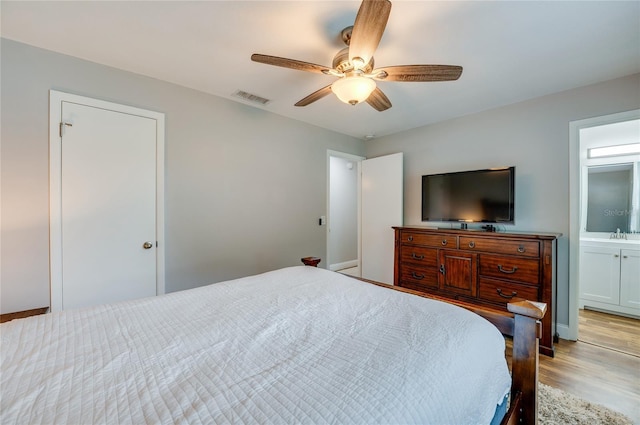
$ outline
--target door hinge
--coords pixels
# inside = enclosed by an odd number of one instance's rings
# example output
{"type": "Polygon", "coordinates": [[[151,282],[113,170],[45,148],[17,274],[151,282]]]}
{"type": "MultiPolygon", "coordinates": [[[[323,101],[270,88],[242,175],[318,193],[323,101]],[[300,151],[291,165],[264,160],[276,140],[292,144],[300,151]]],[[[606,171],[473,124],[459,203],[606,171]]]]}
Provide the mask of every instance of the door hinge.
{"type": "Polygon", "coordinates": [[[64,131],[64,127],[67,126],[71,127],[73,125],[70,123],[60,122],[59,127],[59,136],[62,137],[63,137],[64,131]]]}

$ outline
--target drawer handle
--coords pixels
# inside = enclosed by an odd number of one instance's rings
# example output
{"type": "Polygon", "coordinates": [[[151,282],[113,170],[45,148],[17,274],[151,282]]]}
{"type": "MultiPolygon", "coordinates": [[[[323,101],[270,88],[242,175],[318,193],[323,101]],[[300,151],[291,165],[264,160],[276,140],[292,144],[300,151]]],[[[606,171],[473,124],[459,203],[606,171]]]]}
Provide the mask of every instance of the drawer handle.
{"type": "Polygon", "coordinates": [[[469,242],[468,246],[470,247],[468,248],[473,248],[475,247],[475,243],[476,242],[472,241],[470,242],[469,242]]]}
{"type": "Polygon", "coordinates": [[[497,288],[496,290],[498,295],[503,298],[507,299],[511,299],[517,296],[517,292],[513,290],[511,295],[505,295],[500,288],[497,288]]]}
{"type": "Polygon", "coordinates": [[[416,255],[416,253],[414,252],[412,252],[411,256],[413,259],[422,260],[424,259],[424,255],[416,255]]]}
{"type": "Polygon", "coordinates": [[[518,269],[518,267],[516,266],[512,266],[514,267],[510,270],[504,269],[502,265],[498,264],[500,265],[497,266],[499,271],[506,274],[511,274],[515,273],[518,269]]]}
{"type": "Polygon", "coordinates": [[[520,245],[517,249],[518,252],[520,253],[524,253],[525,251],[525,247],[522,245],[520,245]]]}
{"type": "Polygon", "coordinates": [[[411,235],[409,236],[408,236],[407,240],[410,242],[414,241],[413,240],[413,236],[411,235]]]}
{"type": "Polygon", "coordinates": [[[415,279],[421,280],[421,279],[425,278],[425,275],[423,274],[419,274],[421,275],[414,273],[416,272],[412,271],[412,277],[415,279]]]}
{"type": "Polygon", "coordinates": [[[445,238],[444,240],[442,240],[441,244],[443,245],[441,246],[445,246],[447,245],[447,241],[445,238]]]}

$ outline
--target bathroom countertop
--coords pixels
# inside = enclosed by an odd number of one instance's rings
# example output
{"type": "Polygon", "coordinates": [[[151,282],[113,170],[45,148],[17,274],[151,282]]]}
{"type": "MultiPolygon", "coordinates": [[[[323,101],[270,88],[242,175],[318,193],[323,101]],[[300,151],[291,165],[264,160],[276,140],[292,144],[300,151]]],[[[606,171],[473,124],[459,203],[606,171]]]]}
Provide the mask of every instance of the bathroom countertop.
{"type": "Polygon", "coordinates": [[[625,248],[640,249],[640,239],[638,238],[640,235],[635,234],[633,235],[628,235],[628,239],[618,238],[590,237],[581,237],[580,240],[581,244],[584,243],[589,245],[593,245],[595,244],[603,246],[607,246],[625,248]]]}

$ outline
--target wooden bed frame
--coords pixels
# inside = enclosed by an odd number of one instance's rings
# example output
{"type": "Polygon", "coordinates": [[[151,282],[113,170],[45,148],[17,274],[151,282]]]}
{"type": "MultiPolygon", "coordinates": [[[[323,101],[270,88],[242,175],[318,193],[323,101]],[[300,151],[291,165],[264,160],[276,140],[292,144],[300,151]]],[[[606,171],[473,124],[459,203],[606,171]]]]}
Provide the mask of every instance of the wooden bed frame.
{"type": "MultiPolygon", "coordinates": [[[[547,311],[547,305],[543,303],[527,301],[514,302],[507,305],[508,312],[501,311],[427,294],[409,289],[385,284],[365,279],[359,278],[359,280],[394,290],[441,301],[467,309],[489,320],[502,334],[513,337],[512,368],[512,380],[510,406],[500,425],[527,424],[537,424],[538,396],[539,340],[542,332],[541,321],[547,311]]],[[[304,265],[316,267],[321,259],[317,257],[306,257],[301,259],[304,265]]]]}

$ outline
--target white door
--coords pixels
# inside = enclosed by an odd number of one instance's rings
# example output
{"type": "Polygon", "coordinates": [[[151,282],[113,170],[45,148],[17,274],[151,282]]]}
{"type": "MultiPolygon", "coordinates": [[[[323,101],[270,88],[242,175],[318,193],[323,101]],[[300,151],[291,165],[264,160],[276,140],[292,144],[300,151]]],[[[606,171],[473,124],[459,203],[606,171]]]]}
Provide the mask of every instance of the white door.
{"type": "Polygon", "coordinates": [[[369,159],[362,161],[361,205],[362,203],[361,226],[361,277],[383,283],[393,284],[394,272],[394,235],[393,226],[401,226],[403,222],[403,153],[397,153],[391,155],[369,159]]]}
{"type": "Polygon", "coordinates": [[[158,117],[141,115],[139,110],[84,98],[69,100],[63,97],[55,100],[55,108],[59,113],[60,129],[58,137],[52,137],[52,153],[57,149],[59,156],[52,155],[52,180],[57,178],[59,186],[52,191],[52,311],[101,304],[155,295],[165,289],[159,284],[158,265],[158,209],[158,177],[157,162],[161,150],[158,117]]]}

